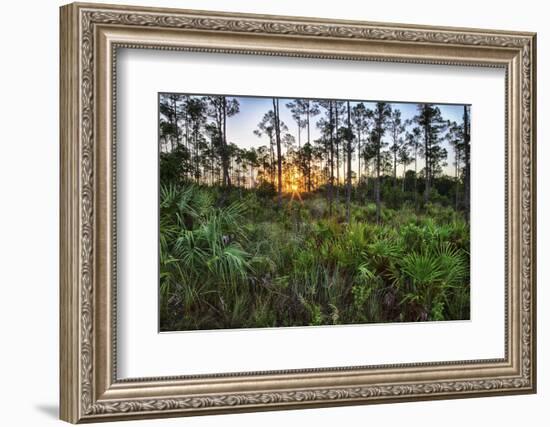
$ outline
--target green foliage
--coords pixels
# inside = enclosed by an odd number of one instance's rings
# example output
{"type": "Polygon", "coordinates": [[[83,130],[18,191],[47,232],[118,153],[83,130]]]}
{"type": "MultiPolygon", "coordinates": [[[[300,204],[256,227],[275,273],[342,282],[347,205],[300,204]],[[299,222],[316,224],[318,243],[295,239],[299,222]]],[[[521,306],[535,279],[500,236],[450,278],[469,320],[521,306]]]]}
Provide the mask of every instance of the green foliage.
{"type": "Polygon", "coordinates": [[[271,183],[266,181],[262,181],[258,187],[256,192],[258,195],[258,197],[265,198],[273,198],[276,196],[277,192],[274,184],[271,183]]]}
{"type": "Polygon", "coordinates": [[[344,205],[334,203],[331,217],[327,200],[322,194],[311,194],[302,201],[285,200],[282,209],[277,209],[277,197],[266,196],[265,189],[222,189],[186,183],[182,185],[169,184],[162,187],[160,193],[160,268],[161,330],[294,326],[406,321],[469,319],[469,226],[453,208],[434,203],[417,210],[407,202],[395,208],[384,206],[381,224],[375,223],[376,207],[373,203],[352,202],[350,223],[346,223],[344,205]]]}

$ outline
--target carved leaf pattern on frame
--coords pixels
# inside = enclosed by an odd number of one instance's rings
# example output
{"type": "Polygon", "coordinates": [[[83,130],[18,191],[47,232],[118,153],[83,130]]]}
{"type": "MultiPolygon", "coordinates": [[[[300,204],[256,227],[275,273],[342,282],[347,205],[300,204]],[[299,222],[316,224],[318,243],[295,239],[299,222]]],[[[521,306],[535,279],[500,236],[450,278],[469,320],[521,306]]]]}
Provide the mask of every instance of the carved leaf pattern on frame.
{"type": "Polygon", "coordinates": [[[528,387],[532,383],[531,370],[532,335],[530,326],[532,314],[531,275],[531,121],[531,50],[529,38],[519,36],[495,35],[423,29],[400,29],[348,24],[337,25],[286,21],[276,22],[259,18],[206,17],[202,16],[174,14],[134,13],[111,11],[83,10],[81,14],[81,123],[80,206],[81,217],[80,246],[81,314],[80,318],[81,356],[80,366],[81,406],[85,414],[90,415],[211,408],[234,407],[300,402],[317,402],[407,396],[440,395],[455,392],[505,390],[528,387]],[[93,31],[96,24],[112,24],[232,32],[255,33],[422,43],[515,48],[522,48],[521,97],[522,140],[521,145],[521,188],[522,254],[521,277],[521,322],[522,367],[520,376],[508,379],[474,380],[412,384],[374,385],[363,387],[341,388],[185,397],[174,399],[151,399],[93,403],[93,273],[94,189],[93,185],[94,113],[93,85],[94,61],[93,31]]]}

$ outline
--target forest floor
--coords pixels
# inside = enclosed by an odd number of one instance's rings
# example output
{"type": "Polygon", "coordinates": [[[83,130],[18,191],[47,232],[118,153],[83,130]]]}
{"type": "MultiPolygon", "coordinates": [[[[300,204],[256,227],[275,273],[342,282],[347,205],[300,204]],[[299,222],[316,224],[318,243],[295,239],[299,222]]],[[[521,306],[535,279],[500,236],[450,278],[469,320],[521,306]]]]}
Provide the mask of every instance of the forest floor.
{"type": "Polygon", "coordinates": [[[468,319],[470,315],[469,256],[469,227],[462,213],[436,203],[428,204],[419,210],[409,203],[403,203],[397,209],[382,205],[380,222],[376,222],[376,205],[353,193],[348,224],[344,192],[341,188],[334,196],[332,207],[323,192],[307,194],[286,194],[279,208],[276,195],[253,190],[233,189],[225,199],[223,206],[218,206],[222,189],[188,185],[180,188],[170,186],[161,188],[161,246],[160,265],[161,331],[181,330],[266,327],[450,320],[468,319]]]}

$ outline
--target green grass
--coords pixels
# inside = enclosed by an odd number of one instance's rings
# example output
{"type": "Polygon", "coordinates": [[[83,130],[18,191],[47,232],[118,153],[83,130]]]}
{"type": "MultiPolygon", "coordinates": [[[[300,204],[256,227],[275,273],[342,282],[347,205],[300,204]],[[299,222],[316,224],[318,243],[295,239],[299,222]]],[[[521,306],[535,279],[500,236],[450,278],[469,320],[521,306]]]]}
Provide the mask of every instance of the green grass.
{"type": "Polygon", "coordinates": [[[329,218],[329,206],[322,193],[305,195],[302,202],[286,198],[282,208],[277,210],[277,200],[251,190],[233,190],[225,199],[219,189],[186,184],[180,188],[165,186],[161,188],[160,217],[160,268],[161,330],[180,330],[266,327],[469,319],[469,228],[460,213],[437,204],[427,205],[419,212],[405,203],[398,210],[383,206],[381,224],[376,224],[376,207],[371,203],[352,202],[350,224],[346,223],[344,200],[333,205],[333,214],[329,218]],[[220,198],[224,200],[223,206],[218,206],[220,198]]]}

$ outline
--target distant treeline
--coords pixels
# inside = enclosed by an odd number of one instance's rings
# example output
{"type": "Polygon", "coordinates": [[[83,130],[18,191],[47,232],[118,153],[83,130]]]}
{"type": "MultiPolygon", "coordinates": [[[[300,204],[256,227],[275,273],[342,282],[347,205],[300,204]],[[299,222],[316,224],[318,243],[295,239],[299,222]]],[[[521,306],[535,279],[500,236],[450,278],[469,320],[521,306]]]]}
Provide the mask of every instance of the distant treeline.
{"type": "Polygon", "coordinates": [[[254,129],[250,129],[251,136],[266,137],[270,144],[247,148],[239,148],[239,141],[229,141],[227,133],[227,121],[240,113],[239,98],[224,96],[195,96],[179,94],[161,94],[159,141],[161,160],[161,182],[194,182],[202,185],[258,189],[277,196],[279,207],[282,203],[284,193],[305,193],[324,191],[331,210],[335,201],[345,201],[349,219],[350,200],[373,200],[377,205],[376,219],[380,220],[381,202],[392,204],[408,201],[418,207],[430,201],[452,206],[469,217],[470,143],[470,106],[464,106],[461,123],[445,120],[438,105],[418,103],[416,115],[412,119],[404,120],[397,105],[378,101],[373,108],[368,108],[369,103],[331,100],[293,99],[283,105],[278,97],[270,99],[271,106],[254,129]],[[290,111],[297,128],[296,136],[291,133],[287,124],[281,120],[280,108],[290,111]],[[454,152],[453,175],[444,174],[449,155],[443,144],[445,140],[454,152]],[[312,130],[315,125],[320,137],[312,139],[312,130]],[[423,160],[420,170],[419,159],[423,160]]]}

